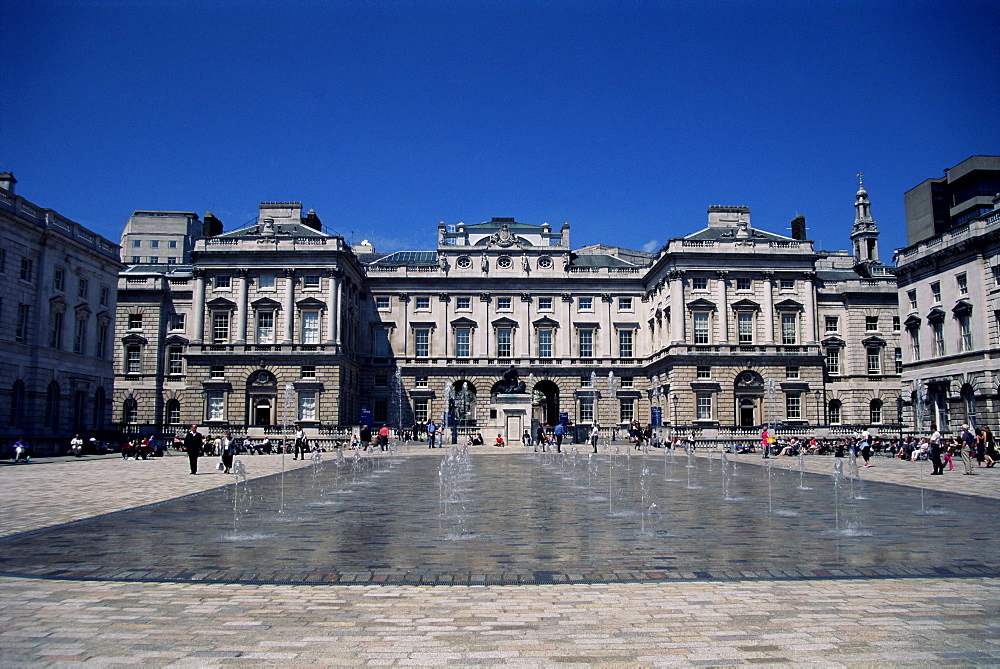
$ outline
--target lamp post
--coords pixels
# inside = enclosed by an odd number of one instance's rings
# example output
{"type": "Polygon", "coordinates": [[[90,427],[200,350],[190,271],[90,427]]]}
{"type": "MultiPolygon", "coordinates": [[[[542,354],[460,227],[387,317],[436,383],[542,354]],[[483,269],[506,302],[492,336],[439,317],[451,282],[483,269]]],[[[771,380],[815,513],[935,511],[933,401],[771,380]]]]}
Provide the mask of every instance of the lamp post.
{"type": "Polygon", "coordinates": [[[902,414],[904,402],[902,395],[896,397],[897,417],[897,421],[899,428],[899,445],[901,445],[903,440],[903,427],[902,414]]]}
{"type": "Polygon", "coordinates": [[[817,415],[816,422],[816,426],[819,427],[823,422],[824,417],[820,400],[820,391],[818,388],[814,390],[814,396],[816,401],[817,415]]]}
{"type": "Polygon", "coordinates": [[[671,402],[673,409],[673,417],[671,425],[672,426],[671,433],[671,438],[676,438],[676,433],[678,417],[678,404],[679,398],[676,393],[671,396],[671,402]]]}

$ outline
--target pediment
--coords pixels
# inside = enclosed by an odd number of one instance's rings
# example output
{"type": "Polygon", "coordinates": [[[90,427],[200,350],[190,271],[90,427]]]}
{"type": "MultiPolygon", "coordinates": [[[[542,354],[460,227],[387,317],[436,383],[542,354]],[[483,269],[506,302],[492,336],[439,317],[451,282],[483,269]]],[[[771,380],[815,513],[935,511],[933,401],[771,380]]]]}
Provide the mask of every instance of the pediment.
{"type": "Polygon", "coordinates": [[[555,320],[547,316],[535,320],[532,324],[535,328],[559,328],[559,323],[555,320]]]}
{"type": "Polygon", "coordinates": [[[314,297],[308,297],[300,300],[296,302],[296,306],[300,309],[322,309],[326,307],[326,304],[322,301],[314,297]]]}
{"type": "Polygon", "coordinates": [[[268,297],[264,297],[253,301],[249,304],[256,310],[277,310],[281,308],[280,303],[273,299],[268,297]]]}
{"type": "Polygon", "coordinates": [[[144,345],[148,343],[148,340],[140,335],[135,333],[132,333],[122,337],[121,341],[126,345],[131,344],[137,344],[144,345]]]}
{"type": "Polygon", "coordinates": [[[748,299],[742,299],[731,304],[731,308],[735,311],[760,311],[760,305],[755,301],[748,299]]]}
{"type": "Polygon", "coordinates": [[[774,307],[776,310],[789,311],[798,311],[803,310],[803,305],[798,301],[791,299],[787,299],[775,304],[774,307]]]}
{"type": "Polygon", "coordinates": [[[886,341],[882,337],[876,336],[871,336],[861,341],[862,345],[866,347],[882,347],[886,346],[886,341]]]}
{"type": "Polygon", "coordinates": [[[946,316],[944,310],[939,307],[933,307],[928,313],[926,317],[929,322],[935,322],[944,320],[946,316]]]}
{"type": "Polygon", "coordinates": [[[211,309],[235,309],[236,305],[234,302],[226,298],[218,297],[206,303],[206,306],[211,309]]]}
{"type": "Polygon", "coordinates": [[[703,298],[699,298],[688,303],[687,306],[689,310],[715,310],[716,306],[715,303],[703,298]]]}
{"type": "Polygon", "coordinates": [[[838,348],[846,346],[846,341],[840,337],[834,336],[829,336],[831,337],[824,338],[821,342],[822,345],[827,348],[838,348]]]}
{"type": "Polygon", "coordinates": [[[502,328],[509,327],[514,328],[518,327],[518,323],[510,318],[504,317],[493,320],[491,323],[494,328],[502,328]]]}
{"type": "Polygon", "coordinates": [[[469,318],[465,317],[461,317],[451,321],[450,324],[453,328],[464,328],[466,327],[471,328],[475,328],[479,325],[473,320],[469,318]]]}
{"type": "Polygon", "coordinates": [[[965,299],[960,299],[952,309],[952,313],[957,316],[971,314],[973,307],[972,303],[965,299]]]}
{"type": "Polygon", "coordinates": [[[919,327],[922,321],[920,317],[915,314],[911,314],[904,320],[903,324],[908,328],[915,328],[919,327]]]}
{"type": "Polygon", "coordinates": [[[185,346],[189,344],[189,340],[182,336],[174,334],[176,335],[171,335],[165,338],[164,342],[168,345],[183,345],[185,346]]]}

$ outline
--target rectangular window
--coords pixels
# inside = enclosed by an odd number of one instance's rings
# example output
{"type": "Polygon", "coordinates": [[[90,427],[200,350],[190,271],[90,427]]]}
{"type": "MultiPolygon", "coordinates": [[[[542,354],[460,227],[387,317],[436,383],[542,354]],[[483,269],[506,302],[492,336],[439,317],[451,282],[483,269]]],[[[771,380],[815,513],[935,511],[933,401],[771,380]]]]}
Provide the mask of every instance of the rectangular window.
{"type": "Polygon", "coordinates": [[[85,352],[86,342],[87,319],[78,318],[75,322],[74,339],[74,353],[78,354],[82,354],[85,352]]]}
{"type": "Polygon", "coordinates": [[[780,290],[793,290],[795,287],[795,279],[780,279],[780,290]]]}
{"type": "Polygon", "coordinates": [[[878,400],[874,400],[869,404],[870,414],[870,424],[882,424],[882,403],[878,400]]]}
{"type": "Polygon", "coordinates": [[[705,392],[699,392],[696,396],[696,420],[713,420],[712,403],[713,397],[711,393],[705,392]]]}
{"type": "Polygon", "coordinates": [[[413,407],[414,409],[414,420],[417,422],[426,422],[428,417],[428,399],[414,399],[413,407]]]}
{"type": "Polygon", "coordinates": [[[131,330],[142,330],[142,314],[132,313],[128,315],[128,328],[131,330]]]}
{"type": "Polygon", "coordinates": [[[706,380],[711,379],[711,366],[707,365],[698,365],[696,369],[696,378],[699,380],[706,380]]]}
{"type": "Polygon", "coordinates": [[[320,337],[320,313],[317,311],[303,311],[301,314],[301,340],[303,344],[318,344],[320,337]]]}
{"type": "Polygon", "coordinates": [[[839,316],[825,316],[825,332],[834,333],[839,331],[839,316]]]}
{"type": "Polygon", "coordinates": [[[427,376],[416,376],[415,379],[414,386],[417,388],[425,388],[429,387],[429,382],[427,376]]]}
{"type": "Polygon", "coordinates": [[[217,344],[229,342],[230,334],[230,316],[228,312],[214,312],[212,324],[212,341],[217,344]]]}
{"type": "Polygon", "coordinates": [[[49,348],[62,349],[62,335],[64,320],[64,316],[63,312],[53,312],[52,316],[49,343],[49,348]]]}
{"type": "Polygon", "coordinates": [[[53,274],[53,289],[60,292],[64,291],[65,281],[65,271],[61,268],[55,268],[53,274]]]}
{"type": "Polygon", "coordinates": [[[593,297],[579,297],[578,300],[578,307],[579,311],[586,312],[593,311],[593,297]]]}
{"type": "Polygon", "coordinates": [[[78,298],[82,300],[89,300],[89,280],[85,278],[78,278],[78,298]]]}
{"type": "Polygon", "coordinates": [[[512,353],[512,328],[499,328],[497,331],[497,356],[503,358],[511,357],[512,353]]]}
{"type": "Polygon", "coordinates": [[[633,307],[633,301],[632,297],[618,297],[618,311],[632,311],[633,307]]]}
{"type": "Polygon", "coordinates": [[[99,298],[99,302],[101,306],[107,306],[109,297],[109,288],[103,284],[100,288],[99,298]]]}
{"type": "Polygon", "coordinates": [[[126,346],[125,372],[128,374],[137,374],[141,372],[141,349],[140,345],[135,344],[131,344],[126,346]]]}
{"type": "Polygon", "coordinates": [[[796,314],[781,314],[781,332],[783,345],[793,345],[797,343],[797,326],[798,318],[796,314]]]}
{"type": "Polygon", "coordinates": [[[634,377],[628,376],[622,376],[620,383],[622,388],[634,388],[634,377]]]}
{"type": "Polygon", "coordinates": [[[316,379],[316,370],[315,366],[302,366],[300,376],[304,379],[316,379]]]}
{"type": "Polygon", "coordinates": [[[422,296],[420,297],[416,297],[415,302],[415,309],[419,311],[430,311],[430,298],[427,296],[422,296]]]}
{"type": "Polygon", "coordinates": [[[171,375],[179,375],[183,373],[183,350],[181,346],[170,346],[168,350],[167,373],[171,375]]]}
{"type": "Polygon", "coordinates": [[[177,248],[177,241],[175,240],[170,240],[168,243],[168,247],[171,248],[177,248]]]}
{"type": "Polygon", "coordinates": [[[693,322],[694,344],[698,345],[709,344],[709,314],[705,312],[695,312],[693,315],[693,322]]]}
{"type": "Polygon", "coordinates": [[[550,328],[542,328],[538,330],[538,357],[549,358],[553,356],[553,330],[550,328]]]}
{"type": "Polygon", "coordinates": [[[220,275],[215,278],[215,289],[227,290],[231,288],[231,276],[227,275],[220,275]]]}
{"type": "Polygon", "coordinates": [[[903,370],[902,348],[895,348],[894,352],[894,356],[895,374],[902,374],[903,370]]]}
{"type": "Polygon", "coordinates": [[[390,309],[390,297],[385,295],[375,296],[375,303],[376,309],[382,311],[386,311],[390,309]]]}
{"type": "Polygon", "coordinates": [[[915,311],[918,309],[917,300],[917,290],[908,290],[907,295],[910,307],[910,310],[915,311]]]}
{"type": "Polygon", "coordinates": [[[959,294],[965,296],[963,295],[968,295],[968,287],[967,276],[965,272],[960,274],[956,275],[956,282],[959,294]]]}
{"type": "Polygon", "coordinates": [[[633,421],[635,417],[635,399],[622,399],[620,402],[620,409],[619,414],[621,423],[628,423],[633,421]]]}
{"type": "Polygon", "coordinates": [[[206,419],[209,421],[223,421],[225,418],[225,398],[224,391],[208,391],[206,399],[206,419]]]}
{"type": "Polygon", "coordinates": [[[828,410],[828,419],[831,424],[841,424],[841,404],[835,400],[830,403],[828,410]]]}
{"type": "Polygon", "coordinates": [[[940,357],[946,355],[946,349],[943,328],[943,324],[940,320],[932,324],[936,348],[936,355],[940,357]]]}
{"type": "Polygon", "coordinates": [[[141,240],[132,240],[132,248],[141,248],[141,240]]]}
{"type": "Polygon", "coordinates": [[[137,264],[141,263],[141,257],[139,256],[131,256],[131,261],[133,264],[137,264]]]}
{"type": "Polygon", "coordinates": [[[179,425],[181,421],[180,412],[180,404],[177,400],[172,402],[168,402],[167,415],[167,423],[173,425],[179,425]]]}
{"type": "Polygon", "coordinates": [[[800,371],[799,367],[795,366],[786,367],[786,379],[800,379],[800,371]]]}
{"type": "Polygon", "coordinates": [[[840,376],[840,348],[831,348],[827,349],[825,358],[827,369],[827,373],[831,376],[840,376]]]}
{"type": "Polygon", "coordinates": [[[961,352],[969,352],[973,350],[973,346],[971,324],[971,318],[968,314],[964,314],[958,317],[958,322],[960,334],[960,342],[961,352]]]}
{"type": "Polygon", "coordinates": [[[553,308],[553,304],[552,297],[538,297],[538,307],[539,311],[551,311],[553,308]]]}
{"type": "Polygon", "coordinates": [[[790,393],[786,395],[786,417],[790,420],[798,420],[802,418],[801,407],[801,394],[797,393],[790,393]]]}
{"type": "Polygon", "coordinates": [[[512,308],[512,298],[508,296],[502,297],[497,297],[497,311],[510,311],[512,308]]]}
{"type": "Polygon", "coordinates": [[[27,329],[29,313],[29,305],[25,304],[19,304],[18,309],[17,320],[15,330],[15,341],[20,342],[24,342],[27,336],[27,329]]]}
{"type": "Polygon", "coordinates": [[[634,331],[630,329],[622,329],[618,331],[619,347],[619,357],[624,358],[631,358],[634,354],[633,345],[634,331]]]}
{"type": "Polygon", "coordinates": [[[881,349],[877,347],[872,347],[867,349],[867,367],[869,375],[881,375],[881,349]]]}
{"type": "Polygon", "coordinates": [[[183,331],[185,328],[185,314],[181,313],[174,313],[169,315],[169,324],[168,326],[171,331],[183,331]]]}
{"type": "Polygon", "coordinates": [[[303,288],[306,290],[318,290],[320,287],[320,279],[319,275],[308,275],[303,277],[303,288]]]}
{"type": "Polygon", "coordinates": [[[150,243],[150,247],[153,248],[158,248],[159,243],[158,240],[151,240],[150,243]]]}
{"type": "Polygon", "coordinates": [[[910,329],[910,336],[911,352],[913,361],[919,361],[921,358],[921,354],[919,337],[919,333],[917,329],[910,329]]]}
{"type": "Polygon", "coordinates": [[[892,316],[892,328],[894,332],[899,332],[901,328],[901,321],[899,316],[892,316]]]}
{"type": "Polygon", "coordinates": [[[580,378],[580,383],[582,387],[593,387],[593,384],[591,380],[592,377],[587,375],[582,375],[580,378]]]}
{"type": "Polygon", "coordinates": [[[466,327],[465,327],[455,329],[455,355],[458,357],[469,357],[471,354],[471,329],[466,327]]]}
{"type": "Polygon", "coordinates": [[[941,303],[941,297],[940,282],[932,282],[930,286],[932,294],[932,299],[935,304],[941,303]]]}
{"type": "Polygon", "coordinates": [[[271,274],[261,274],[258,278],[258,288],[263,291],[271,291],[275,290],[276,282],[275,275],[271,274]]]}
{"type": "Polygon", "coordinates": [[[865,316],[865,323],[866,331],[869,332],[878,331],[878,326],[879,316],[865,316]]]}
{"type": "Polygon", "coordinates": [[[373,421],[378,424],[388,422],[388,403],[386,398],[382,397],[383,398],[374,398],[373,402],[372,413],[373,421]]]}
{"type": "Polygon", "coordinates": [[[374,331],[374,356],[380,358],[388,358],[390,353],[389,336],[389,330],[384,328],[379,328],[374,331]]]}
{"type": "Polygon", "coordinates": [[[582,358],[590,358],[594,357],[594,329],[585,328],[578,331],[579,341],[579,356],[582,358]]]}
{"type": "Polygon", "coordinates": [[[273,311],[262,311],[257,313],[256,331],[256,342],[259,344],[270,344],[274,343],[274,335],[275,315],[273,311]]]}
{"type": "Polygon", "coordinates": [[[32,275],[32,261],[27,258],[21,258],[19,279],[23,281],[31,281],[32,275]]]}
{"type": "Polygon", "coordinates": [[[594,423],[594,400],[591,398],[581,398],[580,403],[579,419],[578,422],[583,423],[594,423]]]}
{"type": "Polygon", "coordinates": [[[692,279],[692,288],[695,290],[707,290],[708,286],[708,279],[705,277],[696,277],[692,279]]]}
{"type": "Polygon", "coordinates": [[[214,365],[210,367],[210,378],[214,380],[223,380],[225,377],[225,367],[221,365],[214,365]]]}
{"type": "Polygon", "coordinates": [[[471,298],[467,296],[462,297],[456,297],[456,310],[463,311],[471,311],[471,298]]]}
{"type": "Polygon", "coordinates": [[[430,328],[419,328],[414,331],[415,352],[414,353],[416,357],[429,357],[430,328]]]}
{"type": "Polygon", "coordinates": [[[107,352],[108,325],[99,322],[97,329],[97,339],[95,349],[95,356],[99,359],[105,359],[107,352]]]}
{"type": "Polygon", "coordinates": [[[316,391],[300,391],[298,394],[298,420],[303,421],[316,421],[316,391]]]}
{"type": "Polygon", "coordinates": [[[746,312],[740,312],[737,317],[738,325],[738,332],[739,344],[744,345],[754,344],[754,314],[746,312]]]}
{"type": "Polygon", "coordinates": [[[752,287],[752,280],[749,278],[736,278],[736,289],[739,291],[750,291],[752,287]]]}
{"type": "Polygon", "coordinates": [[[170,264],[177,264],[178,260],[178,258],[174,257],[168,257],[167,259],[167,263],[170,264]]]}

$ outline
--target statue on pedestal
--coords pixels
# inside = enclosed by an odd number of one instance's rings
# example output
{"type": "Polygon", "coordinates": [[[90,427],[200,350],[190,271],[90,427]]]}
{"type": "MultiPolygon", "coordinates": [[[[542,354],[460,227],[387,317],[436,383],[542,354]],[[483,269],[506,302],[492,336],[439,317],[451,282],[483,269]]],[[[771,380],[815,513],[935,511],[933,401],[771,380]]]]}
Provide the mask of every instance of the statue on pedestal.
{"type": "Polygon", "coordinates": [[[502,394],[526,394],[525,382],[519,380],[519,376],[514,366],[512,364],[503,375],[503,379],[498,385],[497,393],[502,394]]]}

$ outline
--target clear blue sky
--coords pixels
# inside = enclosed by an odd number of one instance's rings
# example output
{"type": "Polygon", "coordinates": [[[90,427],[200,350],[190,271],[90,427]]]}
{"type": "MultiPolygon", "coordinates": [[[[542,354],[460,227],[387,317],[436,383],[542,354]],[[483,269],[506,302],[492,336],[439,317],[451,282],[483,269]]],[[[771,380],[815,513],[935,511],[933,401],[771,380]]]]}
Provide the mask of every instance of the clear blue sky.
{"type": "Polygon", "coordinates": [[[827,249],[848,248],[857,172],[864,172],[885,259],[905,243],[903,192],[971,155],[1000,153],[1000,2],[870,2],[544,2],[96,1],[8,0],[0,12],[0,52],[3,87],[0,127],[0,169],[16,173],[18,193],[116,240],[133,209],[213,211],[230,230],[254,218],[259,201],[300,201],[349,240],[371,239],[379,251],[434,248],[437,221],[477,223],[499,215],[530,223],[570,221],[574,247],[600,242],[647,250],[702,227],[710,204],[750,206],[754,226],[781,233],[796,214],[806,214],[810,237],[827,249]]]}

